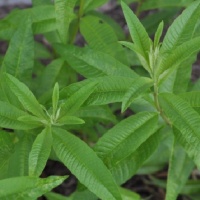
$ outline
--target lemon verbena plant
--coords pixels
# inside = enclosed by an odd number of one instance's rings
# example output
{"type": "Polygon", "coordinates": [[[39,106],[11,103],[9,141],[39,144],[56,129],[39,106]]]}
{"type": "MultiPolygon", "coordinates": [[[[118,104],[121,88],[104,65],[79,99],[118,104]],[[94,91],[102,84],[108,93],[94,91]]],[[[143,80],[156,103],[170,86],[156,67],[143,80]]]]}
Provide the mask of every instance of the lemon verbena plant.
{"type": "Polygon", "coordinates": [[[129,29],[130,37],[126,37],[119,24],[112,19],[95,9],[107,2],[106,0],[97,1],[87,0],[66,0],[44,1],[32,0],[33,7],[22,10],[15,10],[0,21],[0,39],[10,43],[4,56],[0,57],[1,66],[0,73],[0,199],[17,199],[21,200],[36,199],[43,195],[49,200],[53,199],[94,200],[141,200],[140,194],[126,189],[121,185],[137,174],[151,175],[149,182],[166,189],[165,200],[177,200],[179,193],[188,196],[192,199],[198,199],[200,190],[199,181],[194,179],[189,179],[190,175],[199,172],[200,166],[200,89],[198,79],[194,84],[191,80],[192,66],[200,49],[200,1],[176,2],[138,1],[138,6],[135,14],[127,4],[134,1],[120,2],[129,29]],[[52,192],[53,188],[59,185],[68,178],[69,175],[42,177],[48,160],[53,160],[64,164],[77,179],[77,190],[68,197],[52,192]],[[138,17],[141,11],[155,8],[163,8],[156,13],[142,21],[138,17]],[[165,10],[165,6],[186,7],[182,13],[167,27],[169,19],[181,9],[165,10]],[[157,180],[152,174],[168,166],[167,180],[157,180]],[[84,47],[75,46],[77,35],[82,35],[85,41],[84,47]],[[159,22],[148,28],[148,20],[159,18],[159,22]],[[34,35],[39,35],[47,46],[42,45],[35,39],[34,35]],[[47,59],[50,63],[44,66],[43,59],[47,59]]]}

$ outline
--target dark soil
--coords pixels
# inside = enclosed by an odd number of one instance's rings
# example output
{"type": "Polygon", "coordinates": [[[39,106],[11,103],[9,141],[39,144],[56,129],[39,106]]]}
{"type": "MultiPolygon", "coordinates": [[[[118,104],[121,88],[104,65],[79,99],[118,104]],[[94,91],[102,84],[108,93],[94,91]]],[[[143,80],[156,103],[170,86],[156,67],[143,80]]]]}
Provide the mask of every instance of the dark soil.
{"type": "MultiPolygon", "coordinates": [[[[153,200],[164,200],[165,196],[165,190],[156,186],[151,183],[151,178],[147,175],[136,175],[126,182],[123,186],[124,187],[134,191],[141,195],[144,199],[153,200]]],[[[51,175],[69,175],[69,178],[59,186],[52,191],[68,196],[76,190],[77,180],[64,165],[58,162],[49,160],[41,176],[42,177],[47,177],[51,175]]],[[[108,4],[99,9],[100,11],[110,16],[118,22],[123,28],[126,33],[128,33],[128,31],[124,18],[121,8],[113,0],[108,4]]],[[[0,18],[4,17],[14,8],[18,8],[22,9],[28,7],[24,5],[15,5],[14,7],[12,6],[0,7],[0,18]]],[[[192,80],[195,80],[200,77],[200,55],[198,59],[193,68],[192,76],[192,80]]],[[[161,171],[153,175],[153,176],[166,180],[167,176],[167,167],[161,171]]],[[[4,41],[0,41],[0,55],[4,55],[8,47],[8,43],[4,41]]],[[[42,36],[36,36],[36,40],[39,41],[48,47],[49,47],[42,36]]],[[[81,47],[84,43],[83,38],[79,36],[77,39],[76,44],[79,44],[81,47]]],[[[178,200],[188,200],[188,198],[179,196],[178,200]]],[[[141,13],[141,17],[148,15],[148,11],[143,13],[141,13]]],[[[132,4],[132,9],[136,11],[136,4],[132,4]]],[[[40,200],[45,199],[45,197],[41,197],[40,200]]],[[[48,64],[48,61],[45,63],[48,64]]]]}

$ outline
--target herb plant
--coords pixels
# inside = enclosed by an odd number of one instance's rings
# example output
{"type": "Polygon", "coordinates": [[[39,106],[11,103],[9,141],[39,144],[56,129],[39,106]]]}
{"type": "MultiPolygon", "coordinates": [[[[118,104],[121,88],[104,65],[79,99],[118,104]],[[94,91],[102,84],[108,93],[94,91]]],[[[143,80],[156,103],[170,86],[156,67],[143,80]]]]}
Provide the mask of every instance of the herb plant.
{"type": "Polygon", "coordinates": [[[120,26],[114,20],[94,9],[108,2],[104,0],[94,1],[57,0],[53,2],[46,0],[33,0],[33,7],[22,10],[14,10],[5,18],[0,21],[0,38],[10,42],[5,55],[1,57],[0,88],[0,199],[36,199],[44,194],[47,200],[55,199],[94,200],[99,198],[103,200],[140,200],[141,196],[120,186],[136,174],[151,174],[161,169],[168,164],[168,176],[166,182],[152,177],[151,182],[162,187],[166,188],[166,200],[176,200],[179,194],[184,194],[193,199],[199,199],[199,180],[188,180],[189,176],[200,168],[200,96],[199,81],[191,83],[191,74],[192,66],[200,49],[199,23],[200,15],[200,1],[136,1],[138,6],[135,13],[131,10],[127,4],[135,1],[120,2],[131,37],[126,38],[120,26]],[[42,174],[48,159],[59,161],[64,164],[79,181],[76,191],[69,197],[65,197],[50,191],[55,187],[61,184],[68,176],[53,176],[42,178],[42,174]],[[174,7],[187,7],[166,30],[164,22],[159,19],[159,24],[153,24],[148,28],[148,20],[160,16],[164,19],[163,12],[168,17],[176,14],[179,9],[174,7]],[[138,17],[141,11],[156,8],[161,8],[165,10],[148,17],[141,22],[138,17]],[[87,44],[83,47],[78,47],[75,43],[78,33],[83,36],[87,44]],[[51,51],[33,38],[39,34],[43,36],[51,51]],[[42,65],[41,59],[50,59],[51,63],[46,66],[42,65]],[[173,6],[174,10],[164,9],[169,6],[173,6]],[[154,37],[149,36],[155,31],[154,37]],[[116,113],[120,108],[121,114],[116,113]],[[124,113],[129,113],[126,118],[124,113]]]}

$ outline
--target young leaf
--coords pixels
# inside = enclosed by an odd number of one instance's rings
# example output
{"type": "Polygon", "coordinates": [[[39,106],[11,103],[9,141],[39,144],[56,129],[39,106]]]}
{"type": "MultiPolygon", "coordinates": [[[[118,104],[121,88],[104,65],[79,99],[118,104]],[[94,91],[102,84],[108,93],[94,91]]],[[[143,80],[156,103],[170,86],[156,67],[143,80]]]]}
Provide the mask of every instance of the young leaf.
{"type": "Polygon", "coordinates": [[[61,118],[58,120],[57,119],[56,125],[58,126],[61,125],[59,126],[66,125],[81,124],[83,124],[86,122],[80,118],[73,116],[67,116],[69,115],[65,116],[61,118]]]}
{"type": "Polygon", "coordinates": [[[160,40],[160,38],[163,32],[164,22],[163,21],[161,22],[160,23],[156,31],[154,39],[154,48],[158,47],[160,40]]]}
{"type": "Polygon", "coordinates": [[[56,50],[71,66],[71,67],[79,73],[87,78],[92,78],[99,77],[107,75],[119,76],[130,77],[134,78],[138,76],[136,73],[127,66],[123,64],[111,56],[106,54],[102,52],[96,51],[92,49],[88,48],[80,48],[73,46],[66,46],[58,44],[56,45],[54,45],[54,46],[56,50]]]}
{"type": "Polygon", "coordinates": [[[14,77],[8,74],[7,75],[7,83],[10,89],[15,95],[19,100],[21,102],[25,109],[37,116],[39,117],[46,118],[46,117],[40,105],[33,94],[28,88],[27,86],[18,80],[14,77]]]}
{"type": "Polygon", "coordinates": [[[127,5],[123,2],[121,3],[123,11],[123,12],[125,16],[126,21],[128,25],[131,36],[133,41],[136,48],[140,50],[141,54],[145,59],[148,63],[148,54],[150,51],[151,44],[150,40],[151,41],[145,29],[137,17],[127,5]]]}
{"type": "Polygon", "coordinates": [[[127,91],[125,94],[125,95],[123,99],[122,106],[122,112],[124,112],[130,105],[134,100],[136,98],[143,93],[151,86],[153,85],[153,81],[151,79],[142,77],[140,78],[135,79],[132,85],[127,91]]]}
{"type": "Polygon", "coordinates": [[[67,178],[66,176],[62,177],[58,176],[53,176],[43,179],[35,177],[21,176],[23,177],[17,177],[0,180],[0,189],[1,187],[0,198],[1,200],[5,200],[10,199],[10,200],[14,199],[27,200],[31,200],[36,199],[41,196],[47,192],[51,191],[53,188],[59,185],[67,178]]]}
{"type": "Polygon", "coordinates": [[[8,73],[14,76],[20,80],[26,83],[29,83],[32,75],[32,71],[34,63],[34,42],[32,30],[32,23],[30,17],[26,17],[28,18],[22,22],[15,33],[11,39],[8,50],[7,51],[3,61],[2,68],[8,73]]]}
{"type": "Polygon", "coordinates": [[[40,176],[45,166],[51,151],[52,142],[52,138],[51,131],[49,127],[46,127],[36,138],[32,146],[31,153],[30,151],[29,158],[29,176],[40,176]]]}
{"type": "Polygon", "coordinates": [[[60,118],[66,114],[69,115],[74,114],[83,104],[88,98],[94,90],[97,85],[97,81],[96,83],[95,81],[88,84],[81,88],[66,100],[66,102],[62,104],[61,109],[61,111],[60,118]]]}
{"type": "Polygon", "coordinates": [[[76,3],[77,0],[67,0],[69,1],[63,0],[55,0],[55,7],[56,19],[57,29],[60,36],[60,38],[63,44],[66,44],[67,40],[69,27],[70,23],[73,18],[73,13],[74,7],[76,3]]]}
{"type": "Polygon", "coordinates": [[[34,124],[22,122],[23,121],[18,120],[19,117],[25,116],[29,116],[29,115],[21,110],[13,106],[8,103],[0,101],[0,127],[11,129],[24,130],[32,129],[38,127],[38,124],[34,124]]]}
{"type": "Polygon", "coordinates": [[[169,53],[181,44],[189,40],[193,37],[194,29],[198,20],[200,16],[200,1],[194,1],[189,7],[185,9],[181,15],[175,20],[168,30],[163,41],[161,49],[162,52],[166,52],[169,53]]]}
{"type": "Polygon", "coordinates": [[[157,69],[156,74],[157,78],[160,74],[161,75],[161,79],[164,79],[168,74],[176,69],[181,63],[189,58],[195,53],[197,53],[200,49],[200,37],[196,37],[196,38],[190,40],[180,45],[176,48],[172,52],[162,59],[162,60],[157,69]],[[167,70],[169,71],[166,71],[167,70]]]}
{"type": "Polygon", "coordinates": [[[120,192],[122,196],[123,200],[141,200],[140,196],[136,193],[127,189],[126,189],[122,187],[120,187],[120,192]]]}
{"type": "Polygon", "coordinates": [[[56,114],[58,104],[59,98],[59,87],[58,83],[56,83],[53,90],[52,100],[53,112],[53,116],[57,115],[56,114]]]}
{"type": "Polygon", "coordinates": [[[71,197],[67,197],[54,192],[49,192],[44,195],[47,199],[48,200],[74,200],[73,197],[69,196],[71,197]]]}
{"type": "Polygon", "coordinates": [[[178,141],[183,147],[186,151],[190,158],[192,158],[196,165],[200,168],[200,156],[198,152],[200,151],[200,135],[198,130],[200,130],[200,117],[198,113],[185,101],[179,97],[173,94],[168,93],[160,95],[160,101],[162,109],[169,119],[174,127],[180,131],[174,133],[177,138],[178,141]]]}
{"type": "Polygon", "coordinates": [[[110,167],[114,166],[115,164],[119,162],[132,153],[144,142],[154,133],[157,125],[158,118],[157,113],[143,112],[141,112],[126,119],[122,121],[115,126],[107,132],[104,136],[99,139],[95,147],[95,150],[100,158],[110,167]]]}
{"type": "MultiPolygon", "coordinates": [[[[194,167],[194,163],[190,160],[181,146],[176,142],[176,138],[175,138],[170,160],[168,173],[166,193],[166,200],[176,200],[179,193],[180,193],[183,186],[186,182],[191,172],[194,167]]],[[[177,131],[179,131],[174,129],[175,133],[177,131]]]]}
{"type": "Polygon", "coordinates": [[[53,131],[53,147],[58,157],[69,169],[79,180],[84,185],[95,194],[102,199],[119,200],[121,199],[117,186],[114,181],[111,174],[101,160],[97,156],[94,151],[78,138],[72,134],[62,129],[54,128],[53,131]]]}

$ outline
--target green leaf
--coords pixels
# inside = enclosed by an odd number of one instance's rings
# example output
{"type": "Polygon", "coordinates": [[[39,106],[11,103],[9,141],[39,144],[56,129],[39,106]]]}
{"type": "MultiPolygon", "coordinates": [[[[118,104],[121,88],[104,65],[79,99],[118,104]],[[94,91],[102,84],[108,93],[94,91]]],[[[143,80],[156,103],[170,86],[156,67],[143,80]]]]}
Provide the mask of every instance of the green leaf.
{"type": "Polygon", "coordinates": [[[137,17],[127,5],[123,2],[121,3],[124,15],[129,28],[130,34],[135,46],[135,48],[139,50],[141,54],[145,59],[148,63],[148,54],[150,51],[151,41],[145,29],[137,17]]]}
{"type": "Polygon", "coordinates": [[[9,133],[1,130],[0,133],[0,179],[5,178],[6,178],[6,172],[8,168],[9,159],[12,153],[13,153],[14,147],[13,139],[9,133]]]}
{"type": "Polygon", "coordinates": [[[116,117],[112,112],[110,108],[107,106],[87,106],[82,108],[77,112],[77,116],[83,118],[99,119],[114,122],[112,123],[116,123],[117,122],[116,117]]]}
{"type": "Polygon", "coordinates": [[[58,77],[60,73],[64,63],[64,61],[60,59],[54,59],[50,64],[46,66],[41,76],[41,79],[38,81],[40,82],[39,87],[37,91],[37,94],[40,95],[51,89],[52,89],[53,85],[55,84],[56,80],[58,77]]]}
{"type": "Polygon", "coordinates": [[[66,44],[67,40],[69,27],[70,23],[72,20],[74,16],[73,15],[74,6],[75,6],[77,0],[67,0],[69,1],[63,0],[55,0],[55,7],[56,19],[57,29],[61,40],[63,44],[66,44]]]}
{"type": "Polygon", "coordinates": [[[64,125],[68,125],[79,124],[83,124],[86,122],[82,119],[74,116],[67,116],[69,115],[65,116],[61,118],[58,120],[57,120],[56,124],[57,126],[62,125],[60,126],[64,125]]]}
{"type": "Polygon", "coordinates": [[[38,6],[51,4],[51,0],[32,0],[32,5],[34,6],[38,6]]]}
{"type": "Polygon", "coordinates": [[[94,81],[94,82],[89,83],[83,87],[82,87],[66,100],[66,102],[61,105],[61,112],[60,117],[61,117],[66,114],[69,115],[74,114],[84,103],[95,89],[96,85],[97,87],[97,82],[94,81]]]}
{"type": "Polygon", "coordinates": [[[53,46],[59,54],[71,65],[71,67],[79,73],[87,78],[93,78],[108,75],[119,76],[130,77],[134,78],[138,76],[136,73],[127,66],[123,64],[111,56],[108,55],[102,52],[96,51],[92,49],[88,48],[80,48],[73,46],[66,46],[58,44],[53,46]]]}
{"type": "Polygon", "coordinates": [[[37,198],[41,196],[55,187],[61,184],[66,178],[66,176],[62,177],[57,176],[53,176],[43,179],[35,177],[30,177],[25,176],[21,177],[17,177],[0,180],[0,189],[1,187],[0,194],[0,199],[3,200],[8,200],[6,199],[13,200],[19,199],[22,200],[32,200],[37,198]]]}
{"type": "Polygon", "coordinates": [[[100,0],[96,1],[90,0],[86,0],[84,4],[84,12],[89,12],[87,11],[94,10],[96,8],[100,7],[101,6],[107,2],[107,0],[100,0]]]}
{"type": "Polygon", "coordinates": [[[2,63],[2,68],[8,73],[16,77],[20,80],[24,82],[29,83],[32,76],[32,71],[34,63],[34,42],[32,30],[32,22],[29,16],[27,19],[23,21],[23,23],[19,25],[18,29],[17,30],[13,36],[10,42],[9,47],[4,58],[3,65],[2,63]]]}
{"type": "Polygon", "coordinates": [[[162,8],[169,7],[171,9],[173,7],[187,7],[191,2],[192,4],[193,0],[175,0],[177,1],[171,0],[150,0],[152,1],[147,1],[143,2],[143,4],[141,6],[141,11],[144,10],[149,10],[158,8],[162,8]]]}
{"type": "Polygon", "coordinates": [[[185,101],[179,97],[173,94],[165,93],[167,94],[164,94],[160,95],[160,101],[162,109],[169,119],[174,127],[180,131],[174,133],[178,141],[183,147],[189,156],[194,161],[196,165],[200,168],[200,157],[198,152],[200,151],[200,135],[198,130],[200,130],[200,117],[198,113],[185,101]]]}
{"type": "Polygon", "coordinates": [[[59,87],[58,83],[56,83],[53,90],[52,99],[53,113],[54,117],[56,115],[57,107],[58,107],[59,95],[59,87]]]}
{"type": "Polygon", "coordinates": [[[37,136],[32,146],[31,153],[30,151],[29,158],[29,175],[32,176],[40,176],[45,166],[50,154],[51,150],[52,141],[52,137],[50,128],[47,127],[37,136]]]}
{"type": "Polygon", "coordinates": [[[29,116],[26,113],[13,106],[8,103],[0,101],[0,127],[11,129],[26,130],[35,128],[39,125],[29,123],[25,123],[18,120],[18,118],[24,116],[29,116]]]}
{"type": "Polygon", "coordinates": [[[112,27],[108,24],[102,19],[96,16],[88,15],[81,19],[80,28],[81,33],[87,42],[90,47],[95,50],[103,52],[107,54],[124,63],[126,55],[125,54],[124,50],[118,42],[117,36],[112,27]]]}
{"type": "Polygon", "coordinates": [[[14,77],[8,74],[7,73],[6,79],[7,77],[7,83],[11,91],[12,91],[22,104],[26,110],[30,111],[30,112],[39,117],[46,118],[46,117],[40,105],[33,94],[28,88],[27,86],[18,80],[14,77]]]}
{"type": "Polygon", "coordinates": [[[28,162],[29,152],[30,152],[33,141],[33,136],[30,134],[25,133],[19,138],[14,138],[19,141],[15,144],[14,151],[9,160],[8,167],[6,175],[6,178],[12,177],[23,176],[27,176],[28,174],[28,162]]]}
{"type": "Polygon", "coordinates": [[[141,77],[136,79],[135,79],[132,85],[127,91],[125,94],[124,99],[123,97],[122,108],[122,112],[124,112],[137,97],[143,93],[146,92],[146,91],[149,87],[153,85],[153,81],[152,80],[148,78],[141,77]]]}
{"type": "Polygon", "coordinates": [[[160,23],[156,31],[154,39],[154,48],[157,47],[158,47],[160,40],[160,39],[162,35],[164,26],[164,22],[163,21],[161,22],[160,23]]]}
{"type": "Polygon", "coordinates": [[[194,1],[189,7],[184,10],[182,14],[178,17],[176,19],[170,27],[167,32],[163,41],[161,49],[162,52],[166,52],[169,53],[181,44],[189,40],[193,37],[194,31],[194,29],[200,16],[200,1],[194,1]]]}
{"type": "MultiPolygon", "coordinates": [[[[183,186],[186,182],[194,166],[193,162],[189,159],[182,147],[176,142],[176,138],[175,138],[170,160],[169,165],[168,175],[166,193],[166,200],[176,200],[178,196],[179,192],[180,193],[183,186]]],[[[177,131],[179,131],[174,129],[175,133],[177,131]]]]}
{"type": "Polygon", "coordinates": [[[51,192],[49,192],[44,195],[47,199],[48,200],[73,200],[73,198],[64,196],[57,193],[51,192]]]}
{"type": "Polygon", "coordinates": [[[151,136],[144,142],[132,153],[109,168],[117,183],[120,184],[124,183],[128,180],[134,175],[135,175],[137,171],[141,168],[142,164],[151,156],[158,147],[161,141],[161,136],[158,130],[156,133],[151,136]]]}
{"type": "Polygon", "coordinates": [[[130,78],[110,76],[104,76],[106,77],[101,77],[93,79],[88,79],[84,81],[82,81],[78,83],[72,84],[62,90],[61,91],[60,95],[62,99],[64,99],[68,98],[78,90],[89,83],[99,82],[98,83],[93,92],[85,103],[85,105],[104,105],[109,103],[120,102],[121,102],[125,94],[128,89],[132,84],[134,80],[135,79],[130,78]]]}
{"type": "Polygon", "coordinates": [[[120,192],[122,196],[123,200],[140,200],[141,199],[139,195],[138,194],[134,192],[121,187],[120,188],[120,192]]]}
{"type": "Polygon", "coordinates": [[[173,50],[173,54],[172,52],[163,58],[156,71],[156,74],[157,78],[160,74],[161,75],[160,79],[162,80],[163,79],[171,72],[175,70],[181,63],[189,58],[195,53],[197,53],[200,49],[200,37],[197,37],[195,38],[183,43],[173,50]]]}
{"type": "MultiPolygon", "coordinates": [[[[117,165],[129,156],[140,147],[140,145],[146,141],[156,130],[158,118],[157,113],[143,112],[141,112],[126,119],[122,121],[115,126],[106,133],[105,132],[104,136],[99,139],[94,149],[97,153],[97,154],[104,162],[110,169],[115,168],[116,164],[117,165]]],[[[113,176],[118,180],[119,180],[120,176],[119,174],[119,177],[113,176]]]]}
{"type": "Polygon", "coordinates": [[[179,96],[186,101],[188,102],[191,107],[200,107],[200,92],[198,91],[192,91],[190,92],[180,93],[179,96]]]}
{"type": "Polygon", "coordinates": [[[62,129],[57,129],[53,129],[53,147],[58,157],[69,169],[79,180],[84,185],[101,199],[105,199],[116,200],[121,199],[117,186],[114,181],[110,173],[103,163],[97,156],[93,150],[89,147],[81,140],[70,133],[62,129]]]}

